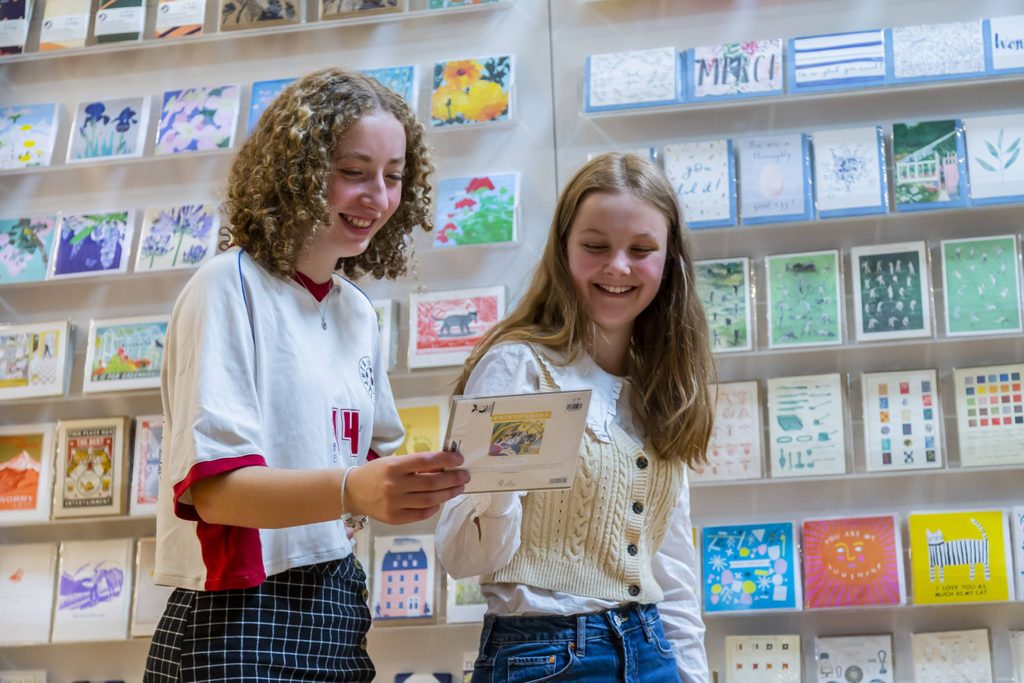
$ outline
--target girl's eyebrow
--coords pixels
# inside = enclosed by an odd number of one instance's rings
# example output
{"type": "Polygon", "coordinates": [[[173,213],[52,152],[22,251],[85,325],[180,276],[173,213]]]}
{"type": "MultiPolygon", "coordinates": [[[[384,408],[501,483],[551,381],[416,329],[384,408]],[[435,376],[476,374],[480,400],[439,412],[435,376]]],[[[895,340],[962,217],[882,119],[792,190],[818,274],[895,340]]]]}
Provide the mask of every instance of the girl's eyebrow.
{"type": "MultiPolygon", "coordinates": [[[[351,152],[346,152],[341,154],[336,157],[336,161],[338,161],[351,158],[368,163],[374,161],[370,155],[356,151],[351,152]]],[[[404,157],[396,157],[387,161],[387,164],[395,164],[404,162],[404,157]]]]}

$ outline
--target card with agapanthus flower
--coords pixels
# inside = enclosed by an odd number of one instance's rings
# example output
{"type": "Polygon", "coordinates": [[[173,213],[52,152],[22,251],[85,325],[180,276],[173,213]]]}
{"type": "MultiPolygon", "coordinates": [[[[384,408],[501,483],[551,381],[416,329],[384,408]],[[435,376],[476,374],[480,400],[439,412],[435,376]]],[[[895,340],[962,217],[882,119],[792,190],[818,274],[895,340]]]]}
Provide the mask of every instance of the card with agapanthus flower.
{"type": "Polygon", "coordinates": [[[218,207],[210,202],[168,207],[149,207],[145,210],[134,269],[138,272],[196,268],[216,253],[219,224],[218,207]]]}
{"type": "Polygon", "coordinates": [[[155,150],[157,155],[199,151],[209,151],[229,149],[233,145],[235,128],[239,110],[240,89],[238,85],[220,85],[172,90],[164,93],[162,110],[159,118],[155,150]]]}
{"type": "Polygon", "coordinates": [[[117,157],[139,157],[143,154],[145,133],[148,127],[149,119],[150,98],[146,96],[136,97],[88,100],[78,103],[68,145],[67,163],[77,163],[117,157]]]}
{"type": "Polygon", "coordinates": [[[435,63],[432,82],[431,105],[431,125],[435,127],[446,127],[489,123],[509,120],[512,112],[512,91],[514,71],[513,56],[506,55],[455,60],[435,63]]]}
{"type": "Polygon", "coordinates": [[[519,175],[515,173],[503,173],[478,176],[443,179],[438,183],[438,190],[433,245],[440,248],[513,242],[516,238],[519,175]]]}
{"type": "Polygon", "coordinates": [[[45,166],[50,164],[58,122],[59,104],[35,104],[0,107],[0,170],[45,166]]]}

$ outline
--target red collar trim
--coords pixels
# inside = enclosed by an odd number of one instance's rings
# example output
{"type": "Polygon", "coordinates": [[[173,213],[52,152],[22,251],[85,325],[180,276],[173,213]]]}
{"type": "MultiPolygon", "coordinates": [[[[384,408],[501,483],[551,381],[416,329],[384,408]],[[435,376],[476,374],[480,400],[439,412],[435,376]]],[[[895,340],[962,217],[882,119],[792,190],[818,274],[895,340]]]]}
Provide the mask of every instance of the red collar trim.
{"type": "Polygon", "coordinates": [[[292,273],[291,278],[309,291],[311,295],[315,298],[317,302],[322,302],[330,292],[333,285],[333,278],[321,283],[316,282],[304,274],[296,270],[292,273]]]}

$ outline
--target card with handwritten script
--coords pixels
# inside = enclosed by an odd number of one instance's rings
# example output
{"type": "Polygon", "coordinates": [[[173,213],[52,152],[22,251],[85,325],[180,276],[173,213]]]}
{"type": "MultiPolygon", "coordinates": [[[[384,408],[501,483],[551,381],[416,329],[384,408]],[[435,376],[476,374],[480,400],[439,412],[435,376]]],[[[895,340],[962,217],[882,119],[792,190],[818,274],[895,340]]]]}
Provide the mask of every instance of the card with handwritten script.
{"type": "Polygon", "coordinates": [[[787,63],[788,83],[788,93],[796,93],[884,86],[886,76],[885,32],[880,29],[868,30],[817,35],[789,38],[787,63]]]}
{"type": "Polygon", "coordinates": [[[687,227],[693,229],[733,226],[737,224],[737,194],[733,145],[731,139],[720,139],[667,145],[663,148],[663,167],[681,203],[687,227]]]}
{"type": "Polygon", "coordinates": [[[680,101],[681,96],[679,59],[675,47],[666,47],[643,50],[588,55],[586,62],[585,99],[585,111],[594,112],[671,104],[680,101]]]}
{"type": "Polygon", "coordinates": [[[687,68],[687,99],[694,101],[776,95],[783,94],[783,39],[768,39],[726,43],[691,48],[686,54],[687,68]]]}
{"type": "Polygon", "coordinates": [[[1024,14],[1019,15],[985,19],[983,25],[986,42],[986,69],[991,74],[998,74],[1024,71],[1024,14]]]}
{"type": "Polygon", "coordinates": [[[743,224],[754,224],[811,220],[813,211],[809,136],[805,134],[780,135],[740,139],[736,142],[738,153],[741,220],[743,224]]]}

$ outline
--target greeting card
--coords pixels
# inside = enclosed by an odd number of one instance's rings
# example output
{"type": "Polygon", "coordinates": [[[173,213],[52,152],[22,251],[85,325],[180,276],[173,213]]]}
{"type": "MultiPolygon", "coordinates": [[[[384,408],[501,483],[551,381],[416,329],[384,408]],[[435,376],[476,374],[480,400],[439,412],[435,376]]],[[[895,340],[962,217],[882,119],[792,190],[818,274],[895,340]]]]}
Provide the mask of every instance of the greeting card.
{"type": "Polygon", "coordinates": [[[61,223],[59,235],[51,262],[49,277],[53,279],[122,273],[126,272],[134,232],[135,212],[131,210],[66,215],[61,223]]]}
{"type": "Polygon", "coordinates": [[[743,525],[711,526],[702,528],[703,588],[703,604],[705,612],[729,612],[783,609],[800,609],[802,603],[799,564],[795,551],[796,545],[795,528],[792,522],[743,525]]]}
{"type": "Polygon", "coordinates": [[[804,595],[805,609],[818,608],[888,605],[901,605],[905,603],[905,589],[899,523],[894,515],[808,520],[803,523],[802,540],[804,595]]]}
{"type": "Polygon", "coordinates": [[[125,509],[128,469],[127,442],[128,417],[123,417],[74,420],[61,420],[57,426],[57,450],[56,457],[53,514],[54,518],[125,514],[125,509]]]}
{"type": "Polygon", "coordinates": [[[102,159],[139,157],[143,154],[144,139],[149,119],[149,96],[89,100],[78,103],[68,145],[67,164],[102,159]]]}
{"type": "Polygon", "coordinates": [[[696,482],[753,479],[763,477],[763,454],[761,416],[758,385],[755,381],[716,384],[712,388],[712,395],[716,397],[714,426],[707,450],[708,464],[690,472],[691,481],[696,482]]]}
{"type": "Polygon", "coordinates": [[[744,224],[757,224],[774,222],[811,220],[813,211],[809,141],[807,134],[788,134],[773,136],[741,139],[737,142],[739,166],[740,205],[741,219],[744,224]]]}
{"type": "Polygon", "coordinates": [[[682,206],[684,220],[688,228],[697,229],[737,225],[737,195],[732,141],[728,139],[716,140],[666,145],[663,151],[663,162],[665,173],[673,186],[682,206]]]}
{"type": "Polygon", "coordinates": [[[154,37],[158,39],[173,38],[202,34],[204,30],[206,0],[158,0],[154,37]]]}
{"type": "Polygon", "coordinates": [[[38,282],[46,278],[53,243],[59,220],[58,216],[50,215],[4,219],[0,219],[0,285],[15,283],[38,282]]]}
{"type": "Polygon", "coordinates": [[[694,262],[697,290],[705,312],[713,352],[720,353],[753,350],[753,307],[751,299],[750,259],[746,257],[739,258],[698,261],[694,262]]]}
{"type": "Polygon", "coordinates": [[[375,622],[430,619],[434,616],[436,558],[434,552],[434,537],[430,535],[411,536],[378,536],[374,538],[374,565],[372,611],[375,622]]]}
{"type": "Polygon", "coordinates": [[[777,378],[769,378],[767,382],[769,426],[769,457],[771,477],[776,478],[840,474],[846,473],[846,459],[844,377],[838,373],[777,378]]]}
{"type": "Polygon", "coordinates": [[[134,598],[132,608],[129,636],[134,637],[145,637],[152,636],[165,609],[168,599],[175,588],[155,585],[154,577],[156,546],[156,538],[139,538],[136,545],[134,598]]]}
{"type": "Polygon", "coordinates": [[[868,471],[884,471],[939,468],[942,464],[941,412],[936,371],[931,370],[866,373],[861,376],[863,404],[866,467],[868,471]]]}
{"type": "Polygon", "coordinates": [[[149,415],[134,417],[134,443],[129,492],[129,514],[133,516],[155,516],[159,489],[159,475],[164,423],[163,415],[149,415]]]}
{"type": "Polygon", "coordinates": [[[511,118],[514,71],[513,57],[509,55],[472,58],[434,63],[431,97],[431,127],[448,127],[507,121],[511,118]]]}
{"type": "Polygon", "coordinates": [[[963,206],[967,204],[965,154],[961,121],[954,119],[893,124],[893,142],[895,197],[897,211],[912,211],[963,206]]]}
{"type": "Polygon", "coordinates": [[[56,396],[64,394],[67,388],[71,357],[70,324],[67,320],[55,322],[0,326],[0,400],[31,397],[56,396]]]}
{"type": "Polygon", "coordinates": [[[297,24],[301,22],[303,5],[293,0],[221,0],[219,30],[224,31],[261,28],[267,26],[297,24]]]}
{"type": "Polygon", "coordinates": [[[928,248],[924,241],[895,244],[855,247],[851,249],[850,255],[853,272],[855,316],[855,339],[859,342],[925,337],[932,336],[932,323],[930,281],[928,273],[928,248]]]}
{"type": "Polygon", "coordinates": [[[395,452],[396,455],[442,450],[443,437],[448,421],[448,407],[451,399],[446,395],[396,400],[396,405],[405,434],[405,439],[395,452]]]}
{"type": "Polygon", "coordinates": [[[721,44],[691,48],[687,53],[687,92],[689,100],[698,100],[777,95],[783,94],[783,39],[769,39],[721,44]]]}
{"type": "Polygon", "coordinates": [[[393,369],[397,361],[398,331],[398,302],[390,299],[371,300],[375,313],[376,313],[381,346],[386,362],[388,370],[393,369]]]}
{"type": "Polygon", "coordinates": [[[0,602],[4,606],[0,613],[0,643],[6,646],[49,642],[54,593],[57,552],[57,544],[41,543],[37,544],[10,544],[0,545],[0,602]]]}
{"type": "Polygon", "coordinates": [[[32,424],[0,426],[0,524],[30,520],[46,520],[50,516],[54,438],[54,424],[32,424]]]}
{"type": "Polygon", "coordinates": [[[884,86],[886,76],[886,51],[884,31],[880,29],[789,38],[787,67],[788,75],[788,92],[793,93],[884,86]]]}
{"type": "Polygon", "coordinates": [[[991,74],[997,74],[1024,71],[1024,15],[1018,15],[986,19],[982,22],[986,44],[986,69],[991,74]]]}
{"type": "Polygon", "coordinates": [[[43,5],[43,18],[40,29],[39,52],[85,47],[91,15],[91,0],[46,0],[43,5]]]}
{"type": "Polygon", "coordinates": [[[883,131],[880,127],[860,127],[819,131],[812,133],[814,148],[814,184],[819,218],[884,213],[888,212],[888,182],[885,159],[883,131]]]}
{"type": "Polygon", "coordinates": [[[816,683],[836,683],[854,681],[868,681],[872,683],[894,683],[892,634],[839,637],[815,637],[816,683]]]}
{"type": "Polygon", "coordinates": [[[363,15],[402,11],[402,7],[397,0],[320,0],[320,19],[350,18],[363,15]]]}
{"type": "Polygon", "coordinates": [[[1018,600],[1024,600],[1024,506],[1015,506],[1010,511],[1011,540],[1013,547],[1013,557],[1015,592],[1018,600]]]}
{"type": "Polygon", "coordinates": [[[674,46],[642,50],[591,55],[586,58],[585,111],[592,112],[673,104],[681,100],[681,77],[677,52],[674,46]]]}
{"type": "Polygon", "coordinates": [[[461,364],[471,350],[487,331],[503,317],[505,306],[505,286],[492,287],[410,295],[410,339],[408,353],[408,367],[413,368],[461,364]]]}
{"type": "Polygon", "coordinates": [[[0,670],[0,683],[47,683],[47,670],[0,670]]]}
{"type": "Polygon", "coordinates": [[[17,169],[50,165],[55,137],[58,125],[59,104],[36,104],[34,105],[13,105],[0,107],[0,170],[17,169]]]}
{"type": "Polygon", "coordinates": [[[938,683],[946,681],[954,681],[958,683],[993,683],[993,677],[989,631],[985,629],[912,634],[912,646],[915,683],[938,683]]]}
{"type": "Polygon", "coordinates": [[[1021,145],[1024,138],[1024,114],[1008,114],[1003,115],[971,117],[964,120],[967,142],[967,164],[969,172],[971,203],[977,205],[1017,202],[1024,202],[1024,161],[1021,157],[1021,145]]]}
{"type": "Polygon", "coordinates": [[[801,679],[801,650],[800,635],[779,635],[727,636],[725,640],[726,660],[726,683],[799,683],[801,679]]]}
{"type": "Polygon", "coordinates": [[[92,319],[90,325],[82,393],[150,388],[159,388],[168,316],[147,316],[142,317],[100,320],[92,319]]]}
{"type": "MultiPolygon", "coordinates": [[[[163,103],[158,124],[154,153],[158,155],[227,149],[233,145],[233,138],[239,110],[240,87],[236,85],[200,87],[166,91],[163,96],[163,103]]],[[[256,6],[255,1],[250,7],[256,6]]]]}
{"type": "Polygon", "coordinates": [[[1017,235],[1011,235],[945,240],[941,242],[943,273],[943,292],[947,336],[979,335],[1018,332],[1022,331],[1019,260],[1017,235]]]}
{"type": "Polygon", "coordinates": [[[910,514],[908,518],[911,553],[911,583],[913,587],[913,600],[915,604],[948,604],[1013,600],[1013,590],[1009,531],[1006,512],[1002,510],[974,510],[966,511],[910,514]]]}
{"type": "Polygon", "coordinates": [[[449,576],[447,580],[447,608],[446,619],[447,623],[453,623],[482,622],[487,606],[487,601],[481,592],[479,577],[473,577],[461,579],[455,579],[449,576]]]}
{"type": "Polygon", "coordinates": [[[133,540],[128,538],[96,541],[66,541],[61,544],[58,577],[57,603],[54,612],[52,640],[58,642],[121,640],[127,636],[131,588],[133,540]]]}
{"type": "Polygon", "coordinates": [[[363,69],[359,73],[375,79],[383,85],[399,95],[415,110],[418,102],[418,70],[416,65],[397,66],[363,69]]]}
{"type": "Polygon", "coordinates": [[[956,395],[957,425],[961,467],[970,467],[1016,464],[1024,462],[1024,451],[1020,448],[1024,440],[1024,395],[1022,379],[1024,364],[1007,364],[992,366],[954,369],[954,380],[956,395]]]}
{"type": "Polygon", "coordinates": [[[273,100],[289,85],[298,79],[292,78],[283,78],[271,80],[253,82],[248,112],[246,135],[250,135],[264,112],[273,100]]]}
{"type": "Polygon", "coordinates": [[[32,0],[8,0],[0,4],[0,55],[10,55],[23,53],[25,47],[33,6],[32,0]]]}
{"type": "Polygon", "coordinates": [[[218,234],[220,225],[219,207],[210,203],[197,203],[170,207],[146,207],[134,267],[135,272],[187,269],[196,268],[217,253],[218,234]]]}
{"type": "Polygon", "coordinates": [[[954,78],[964,78],[983,75],[985,68],[985,46],[981,19],[971,21],[909,26],[886,29],[889,51],[889,83],[897,83],[954,78]]]}
{"type": "Polygon", "coordinates": [[[768,281],[767,292],[769,346],[773,348],[821,345],[839,345],[843,343],[842,326],[842,303],[843,299],[838,250],[769,256],[764,259],[768,281]]]}
{"type": "Polygon", "coordinates": [[[98,0],[93,31],[96,43],[101,44],[132,41],[138,41],[143,38],[146,4],[143,0],[98,0]]]}
{"type": "Polygon", "coordinates": [[[471,245],[489,245],[512,242],[517,236],[518,197],[519,173],[498,173],[479,176],[441,179],[438,183],[433,247],[448,248],[471,245]]]}

